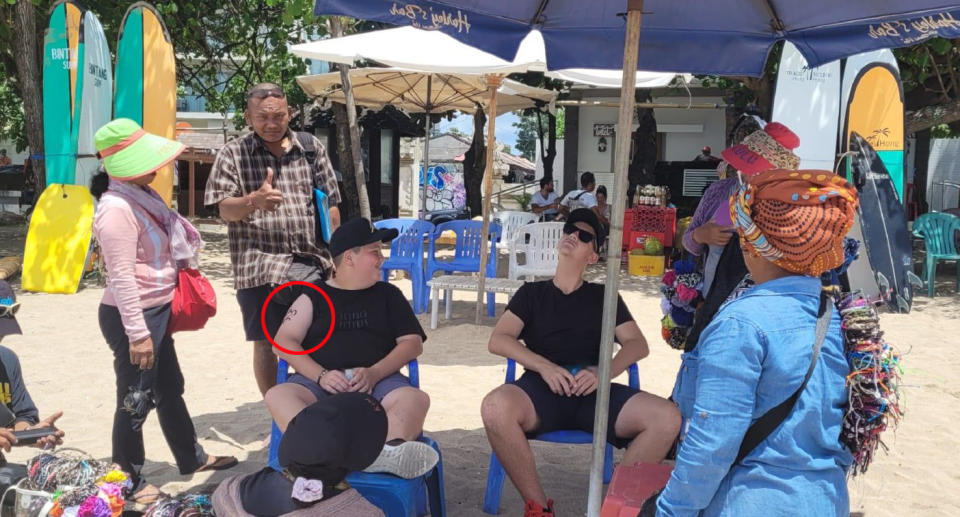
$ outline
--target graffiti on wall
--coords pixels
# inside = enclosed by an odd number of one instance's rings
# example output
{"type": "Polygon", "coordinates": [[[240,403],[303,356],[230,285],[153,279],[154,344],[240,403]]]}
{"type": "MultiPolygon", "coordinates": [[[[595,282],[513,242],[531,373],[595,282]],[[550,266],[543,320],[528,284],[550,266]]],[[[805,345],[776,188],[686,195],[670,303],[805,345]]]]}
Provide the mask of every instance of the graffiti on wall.
{"type": "MultiPolygon", "coordinates": [[[[429,167],[429,172],[427,180],[427,194],[426,207],[427,211],[442,210],[462,210],[466,205],[466,194],[462,170],[458,164],[448,164],[444,165],[437,165],[429,167]]],[[[421,166],[421,186],[422,186],[423,170],[421,166]]]]}

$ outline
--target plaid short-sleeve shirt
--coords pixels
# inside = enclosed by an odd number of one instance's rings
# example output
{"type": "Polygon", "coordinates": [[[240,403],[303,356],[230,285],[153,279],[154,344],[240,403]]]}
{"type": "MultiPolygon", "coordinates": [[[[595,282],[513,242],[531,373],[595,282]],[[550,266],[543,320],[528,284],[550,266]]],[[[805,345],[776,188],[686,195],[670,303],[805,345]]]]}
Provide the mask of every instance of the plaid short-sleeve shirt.
{"type": "Polygon", "coordinates": [[[265,180],[268,166],[274,170],[273,186],[283,194],[283,201],[276,211],[256,210],[241,221],[228,222],[228,238],[236,290],[271,284],[281,284],[287,281],[287,273],[295,255],[308,256],[319,259],[326,269],[332,268],[332,259],[324,243],[317,243],[313,189],[315,185],[328,195],[331,207],[338,205],[341,199],[335,174],[324,146],[315,137],[316,163],[309,164],[304,149],[293,131],[288,131],[290,146],[281,157],[276,157],[268,150],[259,136],[252,133],[227,143],[217,155],[207,182],[204,199],[205,205],[215,205],[227,198],[244,196],[259,189],[265,180]]]}

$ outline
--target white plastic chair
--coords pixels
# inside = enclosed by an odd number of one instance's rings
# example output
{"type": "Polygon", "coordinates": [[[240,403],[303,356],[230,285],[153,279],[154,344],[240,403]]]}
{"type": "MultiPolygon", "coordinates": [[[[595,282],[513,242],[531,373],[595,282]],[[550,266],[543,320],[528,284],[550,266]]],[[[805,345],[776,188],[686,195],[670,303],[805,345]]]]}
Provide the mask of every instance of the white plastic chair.
{"type": "Polygon", "coordinates": [[[509,267],[508,278],[517,279],[522,276],[530,280],[537,276],[551,276],[555,274],[558,262],[558,244],[563,235],[563,222],[545,222],[529,224],[517,229],[510,244],[509,251],[509,267]],[[524,264],[519,264],[518,255],[522,252],[524,256],[524,264]]]}
{"type": "Polygon", "coordinates": [[[521,227],[528,224],[537,222],[540,219],[538,215],[530,212],[514,211],[501,211],[496,214],[494,218],[500,221],[502,230],[502,234],[501,242],[505,242],[509,243],[513,242],[513,237],[516,230],[521,227]]]}

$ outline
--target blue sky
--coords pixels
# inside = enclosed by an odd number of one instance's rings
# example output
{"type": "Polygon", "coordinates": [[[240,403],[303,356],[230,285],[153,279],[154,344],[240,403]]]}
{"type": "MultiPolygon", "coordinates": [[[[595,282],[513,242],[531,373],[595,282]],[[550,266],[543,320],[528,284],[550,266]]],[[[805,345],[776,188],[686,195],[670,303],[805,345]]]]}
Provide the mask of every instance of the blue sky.
{"type": "MultiPolygon", "coordinates": [[[[518,122],[520,117],[511,112],[499,116],[496,120],[496,138],[498,142],[509,145],[514,151],[517,139],[517,128],[513,127],[513,123],[518,122]]],[[[472,135],[473,129],[473,116],[468,114],[462,114],[451,120],[444,120],[437,124],[438,129],[442,132],[448,131],[451,128],[456,128],[466,135],[472,135]]]]}

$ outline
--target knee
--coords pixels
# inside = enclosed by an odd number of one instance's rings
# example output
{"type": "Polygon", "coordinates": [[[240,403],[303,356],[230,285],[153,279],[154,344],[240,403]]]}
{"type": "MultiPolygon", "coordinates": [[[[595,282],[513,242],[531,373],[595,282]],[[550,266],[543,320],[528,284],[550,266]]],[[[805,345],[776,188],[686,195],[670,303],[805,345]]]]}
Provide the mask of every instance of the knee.
{"type": "Polygon", "coordinates": [[[289,400],[289,394],[285,393],[284,385],[280,384],[269,389],[264,396],[264,401],[267,408],[271,415],[276,416],[276,410],[283,404],[285,400],[289,400]]]}
{"type": "Polygon", "coordinates": [[[411,406],[415,407],[423,411],[424,413],[428,411],[431,403],[429,395],[424,391],[414,388],[407,393],[407,398],[411,406]]]}
{"type": "Polygon", "coordinates": [[[485,428],[489,428],[502,426],[509,422],[514,409],[509,398],[501,391],[498,389],[487,394],[484,398],[481,405],[481,415],[485,428]]]}
{"type": "Polygon", "coordinates": [[[678,435],[682,425],[682,417],[680,412],[676,405],[669,401],[665,401],[661,406],[660,410],[656,412],[656,418],[650,424],[657,432],[669,435],[678,435]]]}

